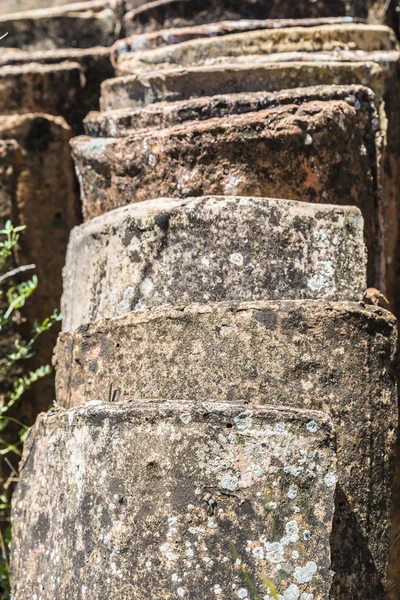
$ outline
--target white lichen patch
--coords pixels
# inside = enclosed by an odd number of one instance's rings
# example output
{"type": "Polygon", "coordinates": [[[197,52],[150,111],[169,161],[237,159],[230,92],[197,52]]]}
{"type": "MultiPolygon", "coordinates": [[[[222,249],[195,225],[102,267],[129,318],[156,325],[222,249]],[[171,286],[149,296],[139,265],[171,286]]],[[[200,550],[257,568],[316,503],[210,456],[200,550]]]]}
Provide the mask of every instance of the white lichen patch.
{"type": "Polygon", "coordinates": [[[171,546],[169,543],[164,543],[164,544],[159,547],[161,548],[159,548],[161,552],[165,557],[168,561],[176,561],[179,557],[172,551],[171,546]]]}
{"type": "Polygon", "coordinates": [[[336,477],[334,473],[333,473],[330,472],[325,475],[324,480],[325,485],[330,488],[331,487],[335,486],[337,479],[336,481],[336,477]]]}
{"type": "Polygon", "coordinates": [[[284,433],[286,432],[286,424],[282,422],[280,422],[275,425],[275,429],[277,432],[284,433]]]}
{"type": "Polygon", "coordinates": [[[154,284],[150,278],[146,278],[141,282],[140,287],[140,291],[144,296],[147,295],[151,294],[154,288],[154,284]]]}
{"type": "Polygon", "coordinates": [[[308,583],[312,581],[313,577],[318,570],[317,564],[313,561],[308,561],[305,567],[296,567],[293,574],[296,580],[301,584],[308,583]]]}
{"type": "Polygon", "coordinates": [[[313,420],[311,421],[309,421],[306,426],[307,430],[311,433],[317,433],[319,429],[319,427],[317,423],[313,420]]]}
{"type": "Polygon", "coordinates": [[[287,497],[292,500],[294,500],[297,496],[299,487],[295,484],[290,484],[288,494],[287,492],[287,497]]]}
{"type": "Polygon", "coordinates": [[[226,194],[229,195],[236,196],[238,191],[238,187],[241,182],[242,182],[242,177],[233,175],[231,175],[225,185],[226,194]]]}
{"type": "Polygon", "coordinates": [[[192,416],[188,413],[183,413],[185,414],[181,414],[179,418],[185,424],[189,424],[192,419],[192,416]]]}
{"type": "Polygon", "coordinates": [[[253,412],[250,410],[241,413],[234,418],[234,421],[236,425],[239,430],[244,430],[248,429],[252,427],[252,420],[253,412]]]}
{"type": "Polygon", "coordinates": [[[131,311],[132,309],[132,303],[135,296],[135,290],[132,286],[128,286],[123,293],[122,300],[117,304],[116,312],[117,316],[121,316],[131,311]]]}
{"type": "Polygon", "coordinates": [[[271,543],[267,542],[265,545],[266,549],[266,559],[273,564],[277,564],[281,563],[284,559],[284,545],[279,542],[275,542],[271,543]]]}
{"type": "Polygon", "coordinates": [[[283,600],[298,600],[300,596],[300,590],[296,584],[291,584],[287,589],[282,596],[283,600]]]}
{"type": "Polygon", "coordinates": [[[294,465],[285,465],[283,470],[286,475],[291,475],[295,477],[298,477],[301,473],[303,469],[301,467],[294,465]]]}
{"type": "MultiPolygon", "coordinates": [[[[111,585],[129,578],[129,563],[126,559],[126,540],[133,527],[138,528],[142,545],[138,572],[139,591],[145,598],[144,583],[155,582],[157,595],[167,588],[172,598],[192,598],[200,589],[211,597],[250,599],[251,593],[243,580],[243,566],[262,587],[263,577],[268,576],[279,585],[280,600],[299,600],[302,592],[320,594],[325,573],[329,572],[329,502],[333,503],[333,493],[324,482],[324,476],[335,473],[335,454],[327,442],[327,428],[322,426],[314,433],[305,428],[315,414],[315,422],[323,423],[314,412],[305,418],[302,411],[298,420],[288,418],[285,412],[277,417],[275,408],[271,419],[260,416],[260,409],[255,405],[250,412],[244,403],[221,418],[222,407],[211,402],[203,424],[201,420],[204,409],[190,403],[175,407],[145,407],[152,414],[137,425],[137,405],[130,420],[118,420],[119,437],[109,436],[116,424],[116,420],[101,418],[103,446],[91,435],[82,436],[78,444],[81,456],[102,456],[100,450],[107,452],[111,443],[113,451],[96,468],[96,503],[91,509],[91,516],[98,524],[98,550],[90,566],[98,571],[106,556],[111,585]],[[122,449],[133,447],[144,480],[138,481],[137,473],[127,488],[116,489],[114,477],[122,449]],[[149,480],[157,489],[157,500],[147,515],[140,498],[146,497],[149,480]],[[130,488],[137,492],[138,509],[127,499],[130,488]],[[308,533],[320,524],[324,529],[305,543],[308,533]],[[322,566],[310,585],[314,573],[311,560],[322,566]],[[316,475],[309,486],[309,471],[316,475]],[[164,410],[161,418],[154,416],[157,410],[164,410]],[[234,546],[235,552],[229,551],[228,542],[234,546]],[[243,538],[243,523],[248,537],[243,538]]],[[[69,436],[89,418],[84,414],[73,420],[72,431],[65,416],[69,436]]],[[[90,407],[90,411],[111,411],[115,408],[106,405],[90,407]]],[[[123,477],[131,477],[130,464],[123,477]]],[[[47,447],[58,449],[55,441],[47,447]]]]}
{"type": "Polygon", "coordinates": [[[239,481],[238,477],[235,475],[227,473],[222,476],[221,480],[221,484],[220,484],[222,488],[233,492],[237,490],[238,489],[239,481]]]}
{"type": "Polygon", "coordinates": [[[299,539],[299,530],[298,523],[295,521],[290,521],[288,522],[287,522],[285,527],[286,531],[286,536],[284,536],[281,540],[282,545],[285,546],[291,543],[296,543],[299,539]]]}
{"type": "Polygon", "coordinates": [[[244,258],[242,254],[240,253],[232,253],[229,258],[229,259],[231,263],[232,264],[236,266],[243,266],[244,262],[244,258]]]}
{"type": "Polygon", "coordinates": [[[264,550],[261,546],[257,546],[251,550],[254,557],[261,560],[264,559],[265,555],[264,550]]]}

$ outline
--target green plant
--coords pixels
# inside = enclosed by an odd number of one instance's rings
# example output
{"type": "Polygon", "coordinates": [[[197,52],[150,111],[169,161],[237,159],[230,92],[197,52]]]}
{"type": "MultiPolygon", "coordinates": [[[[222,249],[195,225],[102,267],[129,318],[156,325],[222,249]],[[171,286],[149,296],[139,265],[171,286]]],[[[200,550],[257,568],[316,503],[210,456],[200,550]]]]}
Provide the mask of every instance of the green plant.
{"type": "Polygon", "coordinates": [[[276,589],[275,586],[271,580],[267,578],[264,578],[264,584],[266,588],[270,591],[271,596],[273,599],[274,600],[279,600],[279,597],[276,589]]]}
{"type": "Polygon", "coordinates": [[[18,325],[22,322],[21,311],[38,286],[38,279],[34,274],[29,280],[20,282],[14,280],[24,272],[33,269],[36,265],[27,265],[12,269],[7,269],[9,262],[13,256],[19,241],[20,234],[26,227],[22,226],[13,227],[11,221],[7,221],[3,229],[0,229],[0,297],[0,336],[6,348],[0,358],[0,386],[5,389],[0,395],[0,456],[3,462],[0,483],[0,515],[1,519],[0,540],[0,600],[4,600],[9,597],[8,547],[11,535],[9,519],[12,486],[17,477],[17,473],[7,454],[21,456],[21,447],[26,438],[29,428],[12,414],[11,410],[25,392],[37,381],[52,372],[49,364],[27,372],[22,364],[34,355],[34,346],[39,337],[61,319],[61,315],[56,311],[49,317],[39,323],[35,322],[30,336],[25,340],[17,333],[18,325]],[[8,288],[7,282],[11,282],[8,288]]]}
{"type": "MultiPolygon", "coordinates": [[[[230,550],[233,557],[238,565],[244,582],[252,600],[261,600],[259,594],[258,596],[257,587],[251,577],[251,576],[244,565],[239,553],[237,549],[233,543],[229,543],[230,550]]],[[[278,593],[275,586],[272,581],[268,577],[264,577],[263,583],[265,588],[269,591],[271,596],[271,600],[280,600],[278,593]]]]}

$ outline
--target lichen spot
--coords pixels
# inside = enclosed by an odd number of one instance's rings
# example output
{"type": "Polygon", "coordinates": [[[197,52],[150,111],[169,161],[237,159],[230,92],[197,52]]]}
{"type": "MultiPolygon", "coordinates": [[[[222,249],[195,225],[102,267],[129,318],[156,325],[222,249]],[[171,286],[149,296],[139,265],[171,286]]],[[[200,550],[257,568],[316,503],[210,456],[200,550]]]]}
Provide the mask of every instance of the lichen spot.
{"type": "Polygon", "coordinates": [[[307,430],[311,433],[317,433],[319,429],[319,428],[318,424],[315,421],[311,420],[313,421],[309,421],[306,426],[307,430]]]}
{"type": "Polygon", "coordinates": [[[219,584],[215,584],[217,585],[214,585],[214,592],[217,596],[218,595],[222,594],[222,589],[220,585],[219,584]]]}
{"type": "Polygon", "coordinates": [[[284,593],[283,596],[283,600],[298,600],[300,596],[300,591],[297,585],[295,584],[291,584],[284,593]]]}
{"type": "Polygon", "coordinates": [[[288,543],[294,543],[298,541],[299,539],[299,531],[298,524],[297,522],[293,520],[286,523],[285,530],[286,528],[286,536],[282,539],[282,543],[286,545],[288,543]]]}
{"type": "Polygon", "coordinates": [[[243,599],[248,598],[248,593],[247,589],[243,588],[239,588],[239,590],[237,592],[238,597],[243,600],[243,599]]]}
{"type": "Polygon", "coordinates": [[[145,295],[151,293],[154,287],[154,285],[152,281],[148,278],[145,278],[140,285],[140,289],[141,293],[145,295]]]}
{"type": "Polygon", "coordinates": [[[291,484],[288,491],[287,496],[289,499],[293,500],[297,497],[298,491],[298,486],[295,484],[291,484]]]}
{"type": "Polygon", "coordinates": [[[223,474],[221,481],[221,487],[229,491],[233,491],[237,490],[239,481],[237,476],[228,473],[224,475],[223,474]]]}
{"type": "Polygon", "coordinates": [[[314,233],[314,238],[318,241],[324,241],[327,239],[327,235],[325,229],[321,228],[314,233]]]}
{"type": "Polygon", "coordinates": [[[185,590],[182,588],[180,586],[177,590],[177,595],[180,597],[184,597],[185,593],[185,590]]]}
{"type": "Polygon", "coordinates": [[[250,428],[252,425],[252,420],[253,412],[249,410],[247,411],[242,412],[234,418],[234,421],[238,429],[243,430],[250,428]]]}
{"type": "Polygon", "coordinates": [[[272,543],[267,543],[266,546],[267,553],[266,558],[270,563],[278,564],[282,562],[284,558],[284,546],[279,542],[274,542],[272,543]]]}
{"type": "Polygon", "coordinates": [[[185,424],[189,424],[192,418],[190,414],[188,413],[183,413],[185,414],[181,414],[179,418],[185,424]]]}
{"type": "Polygon", "coordinates": [[[298,583],[302,584],[311,582],[315,573],[317,572],[318,568],[317,564],[313,561],[308,561],[305,567],[296,567],[294,571],[294,576],[298,583]]]}
{"type": "Polygon", "coordinates": [[[229,259],[232,264],[236,266],[243,266],[244,260],[243,255],[239,253],[232,253],[229,259]]]}
{"type": "Polygon", "coordinates": [[[253,548],[252,553],[256,558],[261,560],[264,559],[265,554],[264,553],[264,549],[260,546],[256,546],[258,547],[253,548]]]}
{"type": "Polygon", "coordinates": [[[336,483],[336,477],[334,473],[333,473],[330,472],[325,475],[324,480],[325,485],[330,488],[334,486],[336,483]]]}
{"type": "Polygon", "coordinates": [[[117,306],[116,313],[117,311],[117,316],[121,316],[126,313],[131,311],[132,302],[135,295],[135,290],[132,286],[128,286],[124,291],[122,299],[117,306]]]}
{"type": "Polygon", "coordinates": [[[238,187],[242,180],[242,177],[238,176],[232,175],[228,180],[225,185],[226,193],[229,195],[236,196],[238,191],[238,187]]]}
{"type": "Polygon", "coordinates": [[[307,283],[308,288],[315,292],[320,292],[323,288],[325,283],[323,279],[319,276],[317,275],[313,275],[307,283]]]}

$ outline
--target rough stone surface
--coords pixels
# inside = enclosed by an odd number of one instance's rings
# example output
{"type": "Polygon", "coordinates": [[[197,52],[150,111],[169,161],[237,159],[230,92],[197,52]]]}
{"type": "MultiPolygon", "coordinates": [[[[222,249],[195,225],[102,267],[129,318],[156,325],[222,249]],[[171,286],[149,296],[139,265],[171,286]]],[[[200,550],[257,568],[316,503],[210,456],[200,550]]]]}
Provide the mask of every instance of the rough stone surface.
{"type": "MultiPolygon", "coordinates": [[[[282,53],[252,57],[253,64],[261,66],[269,62],[283,63],[293,62],[297,65],[302,61],[306,63],[308,68],[310,62],[330,62],[335,65],[335,69],[341,70],[337,63],[342,63],[347,70],[349,62],[356,63],[362,61],[373,61],[378,64],[382,70],[383,80],[383,85],[380,77],[370,77],[366,72],[362,80],[357,78],[358,69],[353,74],[353,82],[361,81],[376,91],[378,103],[382,98],[385,105],[381,104],[381,126],[385,135],[385,144],[382,152],[381,163],[382,174],[381,179],[383,190],[385,254],[386,260],[386,292],[390,297],[391,307],[396,313],[400,314],[399,300],[400,296],[400,245],[398,241],[400,213],[400,113],[398,109],[398,99],[400,95],[400,56],[398,52],[376,52],[338,51],[330,53],[314,53],[304,52],[282,53]]],[[[195,94],[200,94],[208,86],[204,79],[200,84],[193,88],[195,94]]],[[[246,58],[235,58],[236,69],[240,64],[247,70],[246,58]]],[[[330,81],[338,82],[337,72],[331,72],[330,81]]],[[[221,68],[227,60],[222,58],[216,61],[221,68]]],[[[242,90],[247,90],[244,77],[242,90]]],[[[299,79],[294,85],[299,86],[303,85],[299,79]]],[[[328,83],[329,75],[323,83],[328,83]]],[[[229,87],[225,87],[225,92],[229,92],[229,87]]],[[[166,82],[165,89],[170,85],[166,82]]],[[[174,73],[170,74],[174,80],[174,73]]],[[[166,71],[166,80],[168,75],[166,71]]]]}
{"type": "MultiPolygon", "coordinates": [[[[65,254],[70,230],[79,222],[78,197],[72,163],[69,152],[70,129],[61,118],[42,115],[29,114],[0,117],[0,220],[11,219],[15,225],[23,224],[27,226],[17,258],[19,264],[36,264],[36,273],[40,282],[34,297],[34,302],[28,302],[24,308],[24,316],[32,320],[40,320],[50,315],[60,304],[62,285],[61,271],[65,260],[65,254]]],[[[51,378],[42,381],[42,387],[36,387],[35,397],[27,405],[35,416],[38,410],[48,409],[54,395],[51,378]]],[[[30,366],[40,366],[50,361],[57,333],[55,328],[38,340],[37,353],[30,366]]]]}
{"type": "Polygon", "coordinates": [[[32,95],[36,100],[41,112],[53,114],[57,109],[57,114],[63,116],[77,134],[82,133],[82,120],[88,112],[99,108],[100,85],[105,80],[114,76],[114,70],[110,62],[110,49],[102,47],[95,47],[88,49],[64,49],[36,52],[26,52],[11,48],[0,57],[0,83],[3,78],[6,87],[1,93],[1,104],[4,105],[7,98],[11,97],[15,107],[15,113],[21,104],[30,106],[32,95]],[[72,63],[79,66],[80,72],[79,79],[76,67],[67,72],[67,78],[60,80],[59,74],[64,68],[72,63]],[[42,82],[43,72],[46,74],[44,78],[45,83],[51,84],[51,89],[47,89],[42,82]],[[25,92],[26,86],[30,89],[31,95],[25,92]],[[27,76],[29,72],[29,78],[26,84],[27,76]],[[66,94],[68,99],[64,101],[66,94]],[[40,85],[35,83],[41,81],[40,85]]]}
{"type": "Polygon", "coordinates": [[[244,19],[237,21],[225,21],[190,27],[176,27],[148,33],[136,34],[135,25],[128,17],[124,22],[125,34],[130,37],[116,41],[111,52],[114,64],[120,55],[125,53],[146,50],[199,38],[216,37],[242,31],[248,31],[264,29],[273,29],[291,27],[313,27],[324,24],[333,24],[352,23],[353,19],[349,17],[343,17],[319,19],[284,19],[280,20],[266,19],[244,19]]]}
{"type": "MultiPolygon", "coordinates": [[[[52,7],[60,7],[71,6],[71,0],[0,0],[0,11],[2,15],[12,14],[18,12],[29,11],[37,9],[47,9],[47,11],[51,11],[52,7]]],[[[82,12],[82,10],[99,9],[106,7],[110,4],[107,0],[84,0],[81,2],[77,2],[72,4],[74,11],[82,12]]]]}
{"type": "Polygon", "coordinates": [[[337,429],[339,486],[336,497],[337,509],[334,528],[332,567],[336,574],[334,584],[335,598],[347,597],[359,600],[384,598],[384,590],[387,556],[394,446],[397,417],[397,397],[395,381],[394,360],[397,342],[396,320],[382,309],[353,303],[329,303],[321,301],[282,301],[183,307],[150,309],[131,313],[123,317],[97,322],[73,332],[61,334],[56,353],[58,402],[66,407],[97,399],[104,401],[115,396],[117,401],[131,401],[140,395],[146,399],[171,398],[184,402],[189,399],[241,402],[255,404],[286,405],[289,398],[292,406],[320,410],[331,415],[337,429]],[[379,513],[380,519],[369,518],[379,513]]]}
{"type": "Polygon", "coordinates": [[[366,256],[363,238],[363,220],[358,209],[351,207],[338,207],[260,198],[207,197],[179,202],[168,199],[150,201],[117,209],[74,229],[71,235],[64,274],[64,290],[62,308],[65,330],[70,330],[95,319],[111,317],[145,307],[180,303],[282,299],[321,298],[332,300],[361,300],[366,286],[366,256]]]}
{"type": "Polygon", "coordinates": [[[337,62],[287,62],[275,63],[267,61],[263,64],[251,63],[240,64],[236,62],[223,62],[223,64],[157,71],[121,76],[104,82],[102,86],[101,109],[106,110],[147,105],[163,101],[177,101],[198,97],[247,92],[272,92],[300,87],[300,88],[334,83],[342,85],[365,84],[377,91],[383,91],[384,81],[382,69],[373,61],[349,63],[337,62]]]}
{"type": "Polygon", "coordinates": [[[313,85],[317,83],[363,83],[375,91],[385,143],[381,150],[380,175],[383,192],[382,197],[386,279],[386,289],[392,310],[400,315],[400,262],[398,237],[399,233],[400,183],[400,114],[398,110],[398,100],[400,93],[400,61],[398,52],[376,52],[338,51],[321,53],[299,52],[266,55],[249,57],[223,58],[215,59],[214,65],[181,69],[173,69],[147,74],[133,75],[115,79],[104,84],[102,105],[105,109],[141,105],[162,100],[170,101],[199,96],[248,91],[275,90],[313,85]],[[271,62],[277,68],[271,69],[271,62]]]}
{"type": "Polygon", "coordinates": [[[70,12],[64,8],[50,10],[46,9],[0,16],[0,29],[9,33],[2,41],[2,46],[27,50],[49,50],[57,48],[88,48],[92,46],[111,46],[118,36],[119,26],[114,12],[108,8],[98,12],[93,11],[81,12],[70,12]]]}
{"type": "Polygon", "coordinates": [[[119,73],[123,74],[141,71],[152,70],[177,65],[182,67],[195,65],[224,56],[234,57],[296,51],[321,52],[341,49],[346,50],[364,50],[368,51],[389,50],[395,50],[397,44],[394,32],[388,27],[377,25],[344,24],[342,25],[326,25],[318,27],[298,27],[247,32],[232,34],[216,38],[198,39],[164,47],[154,50],[122,55],[118,62],[119,73]]]}
{"type": "Polygon", "coordinates": [[[255,112],[282,105],[291,104],[302,105],[314,100],[343,100],[354,106],[360,103],[366,111],[369,104],[372,118],[376,118],[375,105],[376,97],[369,88],[357,85],[322,85],[305,88],[299,88],[285,89],[279,92],[247,92],[232,94],[223,94],[193,98],[187,100],[172,102],[165,101],[140,107],[113,109],[101,112],[93,111],[87,115],[84,121],[85,133],[91,137],[126,137],[140,130],[158,129],[169,128],[190,121],[202,121],[217,117],[218,118],[235,114],[244,114],[250,112],[255,112]]]}
{"type": "Polygon", "coordinates": [[[82,409],[50,413],[40,418],[29,437],[21,464],[21,476],[13,504],[13,576],[18,585],[14,587],[14,599],[21,600],[36,595],[44,600],[63,598],[142,600],[151,591],[151,598],[250,598],[254,586],[260,595],[268,593],[264,581],[267,574],[276,584],[283,598],[311,597],[328,600],[331,581],[329,541],[332,523],[336,477],[336,462],[332,424],[326,416],[316,411],[304,411],[209,403],[199,406],[166,403],[114,406],[101,404],[82,409]]]}
{"type": "MultiPolygon", "coordinates": [[[[215,22],[224,19],[286,19],[284,18],[295,19],[347,16],[353,16],[366,17],[368,12],[365,0],[359,0],[348,2],[341,0],[318,0],[311,2],[300,0],[294,4],[291,0],[281,0],[277,2],[270,2],[263,0],[226,0],[222,2],[218,0],[200,0],[188,2],[184,0],[158,0],[144,4],[139,7],[132,6],[132,11],[127,13],[124,20],[125,27],[129,26],[130,30],[137,32],[156,31],[162,29],[215,22]]],[[[128,0],[127,5],[131,4],[128,0]]]]}
{"type": "Polygon", "coordinates": [[[369,282],[376,288],[384,287],[384,268],[380,245],[380,229],[376,174],[376,131],[370,117],[343,101],[311,102],[303,106],[289,105],[252,113],[198,123],[194,122],[158,132],[141,133],[122,139],[113,139],[80,137],[73,140],[73,153],[81,186],[81,194],[85,220],[117,207],[159,196],[180,197],[215,195],[278,197],[310,202],[354,204],[360,208],[365,220],[367,245],[369,252],[369,282]],[[330,143],[335,138],[335,147],[330,143]]]}
{"type": "Polygon", "coordinates": [[[32,112],[42,112],[55,115],[63,115],[70,111],[70,107],[76,103],[80,90],[84,86],[83,74],[79,64],[68,62],[52,65],[44,65],[30,62],[22,66],[3,66],[0,70],[0,105],[1,115],[32,112]]]}
{"type": "Polygon", "coordinates": [[[400,574],[399,570],[400,558],[400,540],[399,536],[400,528],[400,509],[399,505],[400,491],[400,435],[398,434],[395,453],[395,471],[392,498],[393,496],[392,508],[391,531],[389,549],[389,562],[387,591],[387,600],[398,600],[400,592],[400,574]]]}

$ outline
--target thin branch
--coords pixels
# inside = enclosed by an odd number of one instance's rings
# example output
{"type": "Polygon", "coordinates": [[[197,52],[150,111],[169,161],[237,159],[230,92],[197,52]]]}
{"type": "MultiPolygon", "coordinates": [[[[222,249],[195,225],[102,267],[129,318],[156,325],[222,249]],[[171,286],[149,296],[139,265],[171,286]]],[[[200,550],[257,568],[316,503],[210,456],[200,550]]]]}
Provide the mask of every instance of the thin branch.
{"type": "Polygon", "coordinates": [[[32,264],[28,265],[24,265],[17,268],[8,272],[0,277],[0,283],[8,278],[9,278],[19,273],[34,269],[36,268],[36,264],[32,264]]]}
{"type": "Polygon", "coordinates": [[[6,548],[6,547],[2,533],[0,529],[0,545],[2,558],[7,572],[8,576],[10,576],[10,572],[9,565],[6,548]]]}
{"type": "Polygon", "coordinates": [[[4,34],[0,37],[0,41],[5,38],[8,34],[8,32],[4,34]]]}
{"type": "Polygon", "coordinates": [[[6,462],[10,469],[15,475],[18,479],[19,475],[18,473],[12,464],[7,457],[4,457],[5,462],[6,462]]]}

